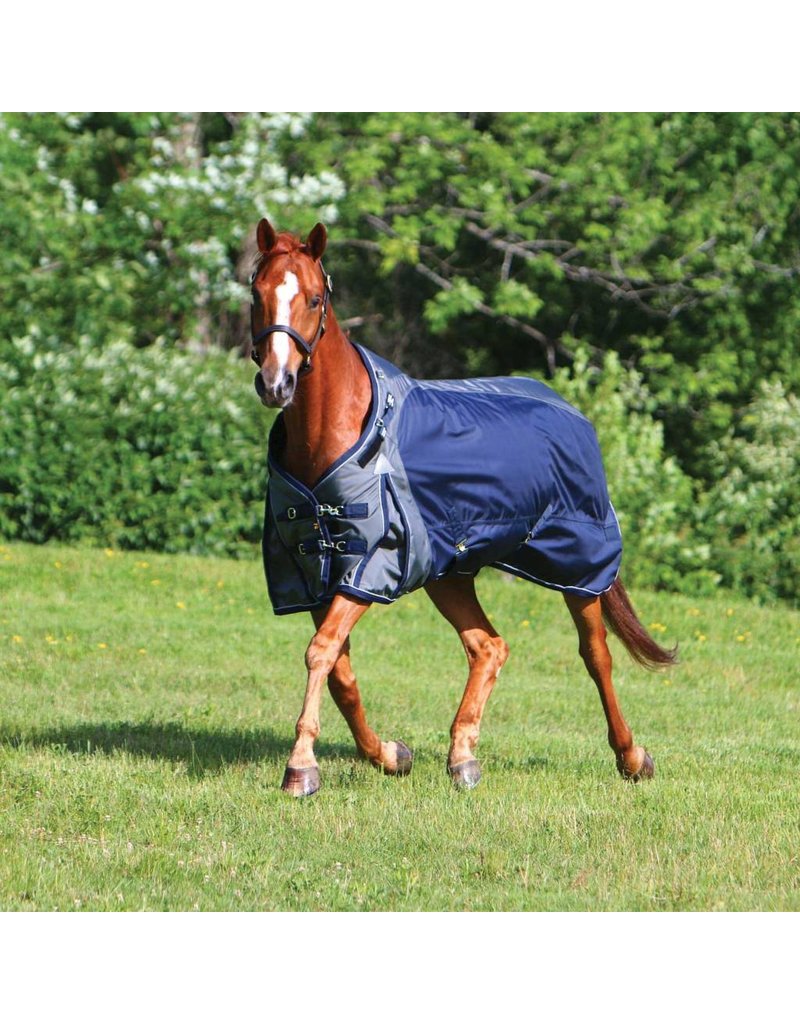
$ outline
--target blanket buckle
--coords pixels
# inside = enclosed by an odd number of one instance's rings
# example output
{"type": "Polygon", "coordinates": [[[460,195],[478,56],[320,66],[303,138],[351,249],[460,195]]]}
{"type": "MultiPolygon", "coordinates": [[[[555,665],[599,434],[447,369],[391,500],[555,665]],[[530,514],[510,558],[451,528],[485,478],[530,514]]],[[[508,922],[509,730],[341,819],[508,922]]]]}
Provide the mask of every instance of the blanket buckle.
{"type": "Polygon", "coordinates": [[[327,504],[316,505],[316,516],[326,516],[339,517],[343,515],[344,509],[343,505],[333,506],[327,504]]]}

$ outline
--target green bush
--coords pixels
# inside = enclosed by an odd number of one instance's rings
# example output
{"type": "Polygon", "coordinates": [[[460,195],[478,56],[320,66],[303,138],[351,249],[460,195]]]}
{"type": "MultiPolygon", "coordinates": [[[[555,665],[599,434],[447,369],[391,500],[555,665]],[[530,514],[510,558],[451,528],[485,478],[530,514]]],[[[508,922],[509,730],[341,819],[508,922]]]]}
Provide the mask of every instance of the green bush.
{"type": "Polygon", "coordinates": [[[726,585],[746,594],[764,598],[778,596],[796,602],[800,586],[800,398],[786,392],[782,382],[762,382],[759,395],[748,408],[742,420],[739,437],[731,433],[724,441],[710,446],[711,457],[718,479],[700,504],[701,528],[711,548],[713,562],[718,568],[726,585]]]}
{"type": "Polygon", "coordinates": [[[261,533],[266,475],[266,440],[270,419],[256,399],[248,371],[241,360],[216,350],[201,356],[156,345],[144,351],[120,341],[101,349],[84,338],[72,349],[48,348],[40,339],[28,337],[5,347],[0,356],[0,536],[29,541],[88,542],[123,548],[214,554],[250,553],[261,533]]]}
{"type": "Polygon", "coordinates": [[[662,426],[649,414],[654,402],[637,371],[624,368],[615,352],[606,355],[601,369],[591,368],[586,351],[579,349],[573,368],[557,372],[553,386],[592,420],[601,446],[610,494],[621,526],[624,548],[623,577],[639,585],[689,593],[711,592],[720,578],[710,566],[710,547],[696,535],[693,484],[672,457],[665,455],[662,426]]]}

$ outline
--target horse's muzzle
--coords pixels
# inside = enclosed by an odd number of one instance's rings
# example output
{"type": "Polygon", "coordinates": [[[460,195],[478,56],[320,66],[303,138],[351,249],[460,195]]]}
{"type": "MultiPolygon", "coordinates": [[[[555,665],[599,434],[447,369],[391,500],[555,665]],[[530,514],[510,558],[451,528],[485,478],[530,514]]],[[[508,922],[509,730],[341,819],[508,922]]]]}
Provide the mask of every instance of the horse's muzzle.
{"type": "Polygon", "coordinates": [[[270,388],[264,380],[263,373],[259,372],[255,375],[254,384],[257,395],[265,406],[282,408],[289,404],[293,397],[296,385],[296,376],[292,373],[284,375],[274,384],[270,388]]]}

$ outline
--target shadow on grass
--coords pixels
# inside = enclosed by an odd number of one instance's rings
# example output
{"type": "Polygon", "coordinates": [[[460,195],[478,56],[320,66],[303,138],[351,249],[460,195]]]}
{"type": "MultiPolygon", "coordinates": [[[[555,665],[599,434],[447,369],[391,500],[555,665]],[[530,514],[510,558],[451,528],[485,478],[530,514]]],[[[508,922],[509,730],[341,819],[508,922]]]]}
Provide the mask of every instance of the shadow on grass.
{"type": "MultiPolygon", "coordinates": [[[[119,722],[83,723],[30,731],[0,730],[0,742],[15,747],[49,748],[88,756],[121,752],[140,757],[185,763],[190,774],[200,775],[222,769],[229,765],[256,763],[271,759],[282,761],[288,758],[293,739],[292,734],[278,734],[268,729],[226,730],[186,727],[179,723],[146,721],[142,722],[119,722]]],[[[354,746],[317,741],[315,751],[319,757],[357,758],[354,746]]]]}

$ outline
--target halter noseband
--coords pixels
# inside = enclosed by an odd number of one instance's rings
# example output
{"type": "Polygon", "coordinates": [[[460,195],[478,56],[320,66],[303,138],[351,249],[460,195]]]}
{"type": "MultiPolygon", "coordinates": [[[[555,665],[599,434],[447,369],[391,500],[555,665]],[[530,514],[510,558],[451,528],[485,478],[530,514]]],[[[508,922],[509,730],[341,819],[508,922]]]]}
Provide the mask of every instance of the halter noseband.
{"type": "MultiPolygon", "coordinates": [[[[315,335],[310,343],[294,328],[289,325],[271,324],[252,337],[251,358],[260,367],[260,363],[256,347],[259,342],[271,334],[280,332],[289,335],[305,354],[305,358],[298,372],[298,376],[312,371],[311,357],[318,343],[325,333],[329,298],[333,290],[332,280],[320,262],[320,268],[323,276],[324,288],[320,321],[315,335]]],[[[251,285],[255,283],[256,271],[251,279],[251,285]]]]}

